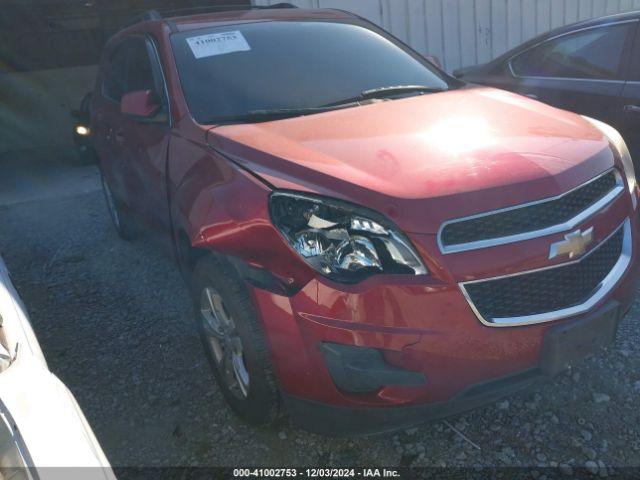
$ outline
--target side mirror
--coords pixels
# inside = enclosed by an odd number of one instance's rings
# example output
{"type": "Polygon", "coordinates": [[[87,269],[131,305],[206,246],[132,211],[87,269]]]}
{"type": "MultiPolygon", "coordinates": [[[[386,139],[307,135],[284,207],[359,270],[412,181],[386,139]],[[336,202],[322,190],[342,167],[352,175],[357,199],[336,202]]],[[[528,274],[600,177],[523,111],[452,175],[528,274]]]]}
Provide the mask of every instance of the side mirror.
{"type": "Polygon", "coordinates": [[[442,69],[442,65],[438,57],[434,55],[425,55],[426,59],[435,66],[440,69],[442,69]]]}
{"type": "Polygon", "coordinates": [[[121,108],[121,113],[127,115],[144,119],[148,119],[153,117],[157,113],[160,108],[160,103],[156,95],[150,90],[141,90],[127,93],[122,96],[120,104],[121,108]]]}

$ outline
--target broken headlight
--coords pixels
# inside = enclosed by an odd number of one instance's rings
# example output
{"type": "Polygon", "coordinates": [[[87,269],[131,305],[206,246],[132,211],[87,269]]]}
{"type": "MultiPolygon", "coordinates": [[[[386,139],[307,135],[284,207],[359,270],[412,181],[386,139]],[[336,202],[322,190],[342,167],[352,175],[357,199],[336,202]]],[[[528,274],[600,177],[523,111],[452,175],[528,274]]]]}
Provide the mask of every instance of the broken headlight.
{"type": "Polygon", "coordinates": [[[380,214],[341,201],[302,194],[283,192],[273,192],[270,197],[270,213],[273,223],[282,233],[291,245],[314,269],[335,281],[346,283],[355,283],[369,276],[380,273],[393,274],[425,275],[429,273],[409,240],[403,233],[380,214]]]}

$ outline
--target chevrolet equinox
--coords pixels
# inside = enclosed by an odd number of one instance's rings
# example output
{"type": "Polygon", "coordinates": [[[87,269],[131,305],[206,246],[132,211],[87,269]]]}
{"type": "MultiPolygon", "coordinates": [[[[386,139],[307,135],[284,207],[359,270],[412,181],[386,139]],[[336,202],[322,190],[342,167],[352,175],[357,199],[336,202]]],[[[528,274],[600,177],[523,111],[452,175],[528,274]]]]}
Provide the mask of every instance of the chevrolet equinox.
{"type": "Polygon", "coordinates": [[[144,229],[168,245],[192,293],[197,326],[221,393],[237,415],[254,424],[270,424],[285,411],[304,428],[327,433],[380,432],[451,414],[490,402],[562,370],[613,342],[618,323],[632,303],[638,272],[638,188],[629,152],[618,132],[606,124],[505,91],[469,85],[451,77],[403,43],[364,19],[343,11],[279,8],[221,12],[166,18],[154,12],[118,32],[106,45],[92,99],[92,125],[108,210],[119,235],[127,240],[144,229]]]}

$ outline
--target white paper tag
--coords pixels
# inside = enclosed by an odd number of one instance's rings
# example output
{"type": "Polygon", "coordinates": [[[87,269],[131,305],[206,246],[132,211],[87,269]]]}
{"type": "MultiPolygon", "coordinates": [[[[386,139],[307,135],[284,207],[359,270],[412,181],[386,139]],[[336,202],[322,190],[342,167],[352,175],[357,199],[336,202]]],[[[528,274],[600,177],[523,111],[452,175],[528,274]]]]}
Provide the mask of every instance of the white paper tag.
{"type": "Polygon", "coordinates": [[[225,54],[240,51],[249,51],[250,47],[246,40],[240,31],[231,31],[227,32],[211,34],[192,37],[186,39],[196,59],[217,55],[225,54]]]}

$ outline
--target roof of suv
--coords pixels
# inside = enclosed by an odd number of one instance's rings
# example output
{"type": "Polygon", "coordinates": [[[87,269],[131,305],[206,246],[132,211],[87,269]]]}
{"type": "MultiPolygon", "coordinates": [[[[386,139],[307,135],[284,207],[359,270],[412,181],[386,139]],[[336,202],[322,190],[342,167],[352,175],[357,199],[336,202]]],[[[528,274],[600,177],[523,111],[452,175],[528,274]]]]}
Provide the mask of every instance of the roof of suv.
{"type": "Polygon", "coordinates": [[[259,9],[237,10],[170,17],[154,20],[149,20],[139,23],[165,22],[169,23],[174,31],[189,31],[209,27],[268,21],[285,20],[336,19],[351,19],[358,16],[342,10],[332,9],[265,8],[259,9]]]}

